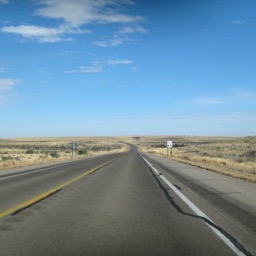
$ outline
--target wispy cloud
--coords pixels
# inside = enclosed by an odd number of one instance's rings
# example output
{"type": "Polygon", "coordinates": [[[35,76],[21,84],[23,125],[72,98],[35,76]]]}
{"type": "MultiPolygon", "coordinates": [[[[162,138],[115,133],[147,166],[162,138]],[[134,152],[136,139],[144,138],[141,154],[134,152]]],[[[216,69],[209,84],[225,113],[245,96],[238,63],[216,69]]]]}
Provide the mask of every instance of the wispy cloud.
{"type": "Polygon", "coordinates": [[[209,119],[213,120],[217,118],[220,119],[233,119],[246,117],[254,119],[256,119],[256,112],[239,112],[233,111],[226,112],[228,111],[224,111],[210,112],[207,111],[203,112],[174,112],[167,114],[160,115],[151,117],[155,119],[172,120],[186,120],[209,119]]]}
{"type": "Polygon", "coordinates": [[[201,105],[218,105],[222,104],[222,101],[218,99],[212,98],[202,98],[194,100],[194,103],[201,105]]]}
{"type": "Polygon", "coordinates": [[[137,72],[139,69],[139,67],[135,66],[133,66],[132,69],[133,72],[137,72]]]}
{"type": "Polygon", "coordinates": [[[103,67],[100,62],[96,61],[94,62],[93,62],[91,66],[82,66],[75,70],[69,70],[64,73],[70,74],[75,73],[98,73],[103,72],[103,67]]]}
{"type": "Polygon", "coordinates": [[[16,79],[4,78],[0,78],[0,91],[3,91],[12,89],[14,85],[18,80],[16,79]]]}
{"type": "Polygon", "coordinates": [[[156,115],[152,114],[144,115],[136,114],[117,117],[96,118],[86,122],[84,125],[87,129],[89,123],[90,127],[89,129],[102,135],[102,127],[104,127],[106,132],[114,133],[108,135],[127,135],[127,131],[124,129],[128,126],[129,128],[128,133],[132,134],[151,135],[156,135],[171,134],[191,136],[242,136],[255,135],[256,112],[194,112],[179,112],[173,113],[156,115]],[[242,127],[239,125],[241,122],[245,125],[242,127]],[[128,125],[136,123],[136,126],[128,125]],[[122,134],[122,131],[126,131],[126,133],[122,134]],[[115,128],[113,129],[113,123],[115,128]],[[101,126],[101,132],[99,129],[101,126]]]}
{"type": "Polygon", "coordinates": [[[126,25],[121,27],[117,32],[117,34],[123,34],[128,35],[126,34],[142,33],[147,33],[148,31],[146,29],[139,25],[135,24],[134,25],[130,24],[132,25],[126,25]]]}
{"type": "Polygon", "coordinates": [[[77,69],[71,70],[66,71],[65,73],[69,74],[76,73],[98,73],[103,72],[105,67],[108,66],[125,65],[129,65],[135,63],[131,60],[125,59],[110,59],[106,61],[95,61],[89,66],[81,66],[77,69]]]}
{"type": "Polygon", "coordinates": [[[8,4],[9,2],[9,0],[0,0],[0,4],[8,4]]]}
{"type": "Polygon", "coordinates": [[[6,71],[6,69],[2,66],[0,64],[0,73],[5,73],[6,71]]]}
{"type": "MultiPolygon", "coordinates": [[[[76,0],[72,1],[68,0],[41,0],[36,3],[37,8],[34,12],[34,15],[49,19],[53,19],[63,22],[59,27],[46,27],[31,25],[7,26],[2,28],[1,31],[5,33],[10,33],[19,35],[24,38],[44,43],[53,43],[63,41],[72,40],[69,34],[76,34],[89,33],[90,31],[82,29],[82,26],[89,24],[110,24],[114,23],[119,24],[130,24],[130,26],[125,26],[119,30],[118,34],[123,36],[114,36],[112,40],[106,41],[102,40],[94,42],[94,45],[105,47],[116,46],[122,44],[124,41],[124,34],[129,34],[138,32],[143,34],[145,30],[140,26],[135,24],[145,19],[137,15],[131,15],[123,13],[126,6],[136,4],[131,0],[99,0],[95,1],[89,0],[76,0]]],[[[0,0],[0,4],[8,3],[8,0],[0,0]]]]}
{"type": "Polygon", "coordinates": [[[191,100],[190,102],[197,105],[212,106],[222,105],[241,104],[256,102],[256,91],[253,91],[241,89],[236,88],[232,90],[223,97],[224,96],[218,97],[212,97],[208,96],[191,100]]]}
{"type": "Polygon", "coordinates": [[[133,34],[140,33],[140,34],[145,33],[148,31],[142,27],[136,24],[131,24],[129,25],[125,25],[118,29],[118,31],[113,34],[112,38],[111,38],[108,40],[104,40],[93,42],[94,45],[102,47],[113,47],[121,45],[125,42],[129,40],[129,36],[133,34]]]}
{"type": "Polygon", "coordinates": [[[246,19],[236,19],[238,20],[234,20],[232,21],[234,25],[242,25],[248,22],[247,21],[246,19]]]}
{"type": "Polygon", "coordinates": [[[49,28],[37,26],[29,25],[22,25],[17,27],[13,26],[2,27],[2,32],[9,33],[17,34],[20,35],[25,38],[33,40],[36,40],[40,42],[50,42],[52,43],[61,41],[66,40],[72,40],[69,38],[64,37],[64,35],[69,34],[74,34],[89,33],[89,31],[87,30],[76,29],[66,26],[62,26],[58,28],[49,28]]]}
{"type": "Polygon", "coordinates": [[[11,90],[19,80],[17,79],[4,78],[0,78],[0,104],[6,103],[5,102],[7,96],[7,92],[11,90]]]}
{"type": "Polygon", "coordinates": [[[65,50],[61,52],[60,55],[68,56],[72,55],[77,54],[80,52],[76,50],[65,50]]]}
{"type": "Polygon", "coordinates": [[[256,103],[256,91],[250,91],[246,90],[234,89],[233,92],[233,98],[235,98],[235,100],[240,101],[245,101],[249,102],[250,101],[255,101],[256,103]]]}
{"type": "Polygon", "coordinates": [[[131,60],[118,60],[110,59],[112,60],[108,60],[107,63],[109,65],[124,65],[131,64],[134,62],[131,60]]]}
{"type": "Polygon", "coordinates": [[[122,38],[114,38],[108,41],[106,40],[93,42],[94,45],[102,47],[114,47],[120,45],[122,45],[124,43],[124,39],[122,38]]]}
{"type": "Polygon", "coordinates": [[[133,23],[144,19],[140,16],[134,16],[126,14],[121,13],[122,6],[134,4],[134,1],[120,0],[99,0],[95,1],[87,0],[75,0],[71,2],[70,0],[40,0],[40,6],[35,13],[40,16],[50,18],[59,19],[65,21],[65,22],[74,26],[79,26],[90,23],[133,23]]]}

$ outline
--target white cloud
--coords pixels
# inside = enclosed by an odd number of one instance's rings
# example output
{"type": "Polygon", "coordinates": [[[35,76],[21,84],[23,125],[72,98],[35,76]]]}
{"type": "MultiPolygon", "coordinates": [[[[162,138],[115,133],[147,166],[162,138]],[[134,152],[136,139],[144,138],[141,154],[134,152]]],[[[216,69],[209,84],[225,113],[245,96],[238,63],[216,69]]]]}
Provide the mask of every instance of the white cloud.
{"type": "Polygon", "coordinates": [[[125,135],[129,134],[146,135],[157,135],[170,134],[196,136],[242,136],[255,135],[256,116],[256,112],[246,113],[248,112],[176,112],[178,113],[161,114],[156,115],[152,114],[144,115],[136,114],[117,117],[108,116],[108,117],[89,120],[80,125],[82,134],[87,129],[89,133],[93,130],[93,135],[98,134],[102,135],[102,127],[104,127],[105,135],[125,135]]]}
{"type": "MultiPolygon", "coordinates": [[[[72,40],[72,39],[66,35],[73,34],[78,34],[87,33],[91,31],[81,29],[82,26],[93,23],[104,24],[109,24],[113,23],[122,24],[130,24],[123,27],[114,35],[113,39],[106,41],[102,40],[92,43],[95,45],[103,47],[110,47],[123,44],[126,35],[134,33],[144,33],[146,30],[137,24],[145,19],[141,16],[125,14],[125,7],[135,3],[131,0],[51,0],[40,0],[38,1],[34,1],[37,8],[34,12],[34,15],[46,18],[58,20],[62,22],[62,25],[58,27],[47,27],[32,25],[7,26],[2,28],[1,31],[5,33],[10,33],[19,35],[27,39],[43,42],[52,43],[63,41],[72,40]]],[[[5,0],[0,0],[0,3],[9,3],[5,0]]]]}
{"type": "Polygon", "coordinates": [[[58,28],[49,28],[37,26],[29,25],[22,25],[16,27],[12,26],[2,27],[2,32],[8,33],[12,33],[20,35],[24,37],[25,38],[33,40],[37,40],[40,42],[57,42],[65,40],[71,40],[69,39],[64,37],[65,34],[77,34],[86,33],[90,32],[86,30],[74,29],[67,26],[62,26],[58,28]]]}
{"type": "Polygon", "coordinates": [[[137,33],[146,33],[147,31],[147,30],[140,26],[136,24],[129,24],[131,25],[122,26],[115,34],[114,32],[113,38],[109,40],[105,40],[93,42],[94,45],[102,47],[114,47],[120,45],[122,45],[124,42],[129,40],[129,35],[137,33]]]}
{"type": "Polygon", "coordinates": [[[120,38],[113,38],[112,40],[108,41],[101,41],[93,42],[94,45],[102,47],[112,47],[120,45],[122,45],[124,41],[124,39],[120,38]]]}
{"type": "Polygon", "coordinates": [[[243,19],[239,19],[237,20],[233,20],[233,24],[236,25],[243,25],[243,24],[247,23],[247,20],[243,19]]]}
{"type": "Polygon", "coordinates": [[[256,112],[227,112],[223,111],[215,112],[209,112],[205,111],[207,112],[172,112],[172,113],[155,116],[154,117],[156,120],[159,119],[173,120],[173,119],[177,120],[182,119],[180,120],[200,119],[204,119],[206,118],[213,119],[222,117],[224,119],[230,119],[240,117],[250,117],[256,119],[256,112]]]}
{"type": "Polygon", "coordinates": [[[77,69],[73,70],[69,70],[64,73],[70,74],[79,73],[98,73],[103,72],[104,68],[104,66],[109,65],[109,66],[120,65],[124,65],[133,64],[133,61],[131,60],[117,60],[111,59],[105,62],[104,63],[99,61],[95,61],[89,66],[81,66],[77,69]]]}
{"type": "Polygon", "coordinates": [[[234,90],[234,92],[235,96],[240,97],[255,97],[256,95],[256,93],[251,91],[239,90],[238,89],[234,90]]]}
{"type": "Polygon", "coordinates": [[[77,54],[80,52],[76,50],[66,50],[62,52],[61,51],[60,55],[70,56],[71,55],[77,54]]]}
{"type": "Polygon", "coordinates": [[[113,60],[108,60],[107,63],[109,65],[124,65],[131,64],[134,62],[130,60],[115,60],[111,59],[113,60]]]}
{"type": "Polygon", "coordinates": [[[248,101],[246,102],[256,101],[256,92],[254,91],[248,91],[244,90],[237,89],[233,90],[233,96],[235,100],[240,101],[248,101]]]}
{"type": "Polygon", "coordinates": [[[17,79],[1,78],[0,79],[0,91],[3,91],[12,89],[14,85],[17,81],[17,79]]]}
{"type": "Polygon", "coordinates": [[[84,24],[93,23],[131,23],[139,21],[143,19],[142,17],[138,16],[133,16],[120,13],[120,6],[128,5],[129,4],[133,4],[133,1],[121,0],[99,0],[95,1],[89,0],[72,0],[74,1],[66,0],[41,0],[40,3],[41,7],[36,11],[36,15],[49,18],[60,19],[74,26],[80,26],[84,24]]]}
{"type": "Polygon", "coordinates": [[[127,34],[142,33],[147,33],[147,30],[141,26],[134,24],[136,25],[127,25],[122,27],[118,30],[117,34],[127,34]]]}
{"type": "Polygon", "coordinates": [[[0,66],[0,73],[5,73],[6,71],[6,69],[2,66],[0,66]]]}
{"type": "Polygon", "coordinates": [[[8,4],[9,2],[9,0],[0,0],[0,4],[8,4]]]}
{"type": "Polygon", "coordinates": [[[133,66],[132,69],[133,72],[137,72],[139,69],[139,67],[135,66],[133,66]]]}
{"type": "Polygon", "coordinates": [[[98,73],[103,72],[103,68],[100,62],[96,61],[94,62],[93,62],[91,66],[82,66],[75,70],[71,70],[65,72],[68,74],[77,73],[98,73]]]}
{"type": "Polygon", "coordinates": [[[196,99],[195,102],[196,104],[205,105],[219,105],[223,103],[220,101],[220,100],[212,98],[203,98],[199,99],[196,99]]]}
{"type": "Polygon", "coordinates": [[[11,90],[17,82],[19,80],[15,79],[5,78],[0,78],[0,104],[4,104],[6,99],[8,95],[7,96],[7,92],[11,90]]]}
{"type": "Polygon", "coordinates": [[[0,96],[0,105],[4,104],[5,100],[5,97],[1,95],[0,96]]]}
{"type": "Polygon", "coordinates": [[[196,99],[192,99],[190,102],[193,104],[205,106],[227,105],[231,106],[232,105],[255,103],[256,101],[256,91],[252,91],[241,89],[233,89],[229,94],[227,93],[224,98],[224,96],[218,97],[219,98],[209,97],[204,97],[196,99]]]}

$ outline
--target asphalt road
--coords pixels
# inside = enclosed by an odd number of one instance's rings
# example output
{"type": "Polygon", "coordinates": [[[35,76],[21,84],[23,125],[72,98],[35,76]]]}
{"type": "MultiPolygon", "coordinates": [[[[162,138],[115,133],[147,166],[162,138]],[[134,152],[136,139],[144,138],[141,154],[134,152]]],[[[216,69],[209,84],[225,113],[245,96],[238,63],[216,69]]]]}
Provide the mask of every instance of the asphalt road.
{"type": "MultiPolygon", "coordinates": [[[[63,165],[12,173],[5,172],[0,175],[0,256],[13,255],[17,256],[44,255],[168,255],[236,255],[209,227],[203,219],[199,217],[170,189],[151,170],[140,156],[135,148],[131,147],[130,151],[126,153],[104,156],[63,165]]],[[[160,166],[163,171],[170,170],[165,166],[160,166]]],[[[201,203],[197,197],[197,203],[201,203]]],[[[250,255],[248,251],[244,255],[250,255]]],[[[193,189],[188,186],[188,190],[193,189]]]]}

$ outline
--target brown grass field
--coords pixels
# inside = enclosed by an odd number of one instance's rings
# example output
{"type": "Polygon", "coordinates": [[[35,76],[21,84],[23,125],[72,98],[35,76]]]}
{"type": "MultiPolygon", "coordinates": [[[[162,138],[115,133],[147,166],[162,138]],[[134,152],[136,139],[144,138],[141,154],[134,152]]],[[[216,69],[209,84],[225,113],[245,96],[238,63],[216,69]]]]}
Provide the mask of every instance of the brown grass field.
{"type": "Polygon", "coordinates": [[[126,145],[119,142],[117,138],[111,137],[71,137],[73,138],[64,137],[62,138],[43,138],[9,139],[0,139],[0,170],[4,169],[28,166],[38,164],[53,162],[75,158],[79,158],[89,156],[117,152],[121,152],[127,149],[126,145]],[[72,141],[77,143],[77,149],[76,154],[72,155],[71,141],[72,141]]]}
{"type": "Polygon", "coordinates": [[[137,143],[140,147],[142,151],[167,157],[167,151],[166,144],[167,140],[173,140],[173,145],[171,159],[177,160],[183,162],[227,175],[246,180],[252,182],[256,182],[256,136],[242,137],[204,137],[170,136],[168,137],[143,137],[137,138],[137,143]]]}
{"type": "Polygon", "coordinates": [[[4,139],[0,139],[0,170],[5,169],[32,165],[88,156],[102,154],[126,151],[128,147],[123,143],[131,143],[137,145],[142,152],[147,152],[167,157],[166,140],[173,140],[173,145],[171,159],[177,160],[183,162],[227,175],[253,182],[256,182],[256,136],[244,137],[199,137],[177,136],[136,136],[132,137],[73,137],[51,138],[4,139]],[[72,152],[70,144],[73,141],[77,142],[78,147],[77,154],[80,149],[80,155],[72,156],[72,152]]]}

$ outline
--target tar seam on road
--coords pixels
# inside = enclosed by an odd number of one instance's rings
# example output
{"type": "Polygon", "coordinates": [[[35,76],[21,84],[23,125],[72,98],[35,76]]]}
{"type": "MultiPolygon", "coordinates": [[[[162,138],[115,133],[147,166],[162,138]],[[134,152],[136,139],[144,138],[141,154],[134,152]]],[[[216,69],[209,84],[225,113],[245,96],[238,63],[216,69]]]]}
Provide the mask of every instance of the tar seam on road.
{"type": "Polygon", "coordinates": [[[91,174],[100,169],[117,160],[120,157],[118,157],[99,166],[94,168],[87,172],[60,185],[35,197],[16,206],[10,209],[0,212],[0,218],[5,216],[8,215],[21,212],[22,210],[26,209],[48,197],[56,193],[60,190],[74,182],[90,174],[91,174]]]}
{"type": "Polygon", "coordinates": [[[168,187],[172,189],[195,214],[202,219],[221,240],[234,252],[239,256],[252,256],[252,254],[242,245],[234,238],[227,233],[221,228],[216,225],[210,218],[195,205],[183,194],[171,183],[147,160],[141,155],[140,154],[141,157],[149,167],[151,171],[159,177],[168,187]]]}
{"type": "Polygon", "coordinates": [[[30,204],[25,207],[19,209],[11,214],[13,216],[14,216],[27,209],[31,207],[45,199],[51,197],[53,195],[54,195],[60,191],[62,190],[60,189],[58,190],[57,190],[53,192],[45,197],[39,200],[34,202],[35,203],[30,204]]]}

